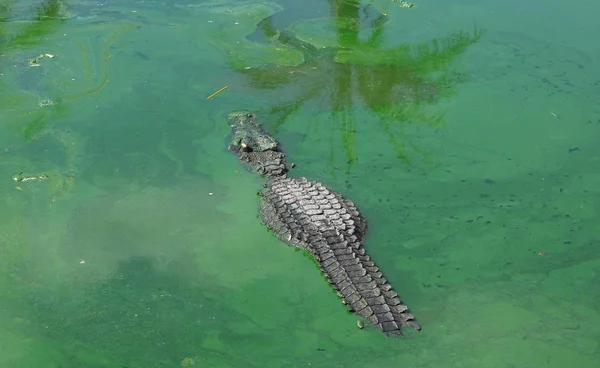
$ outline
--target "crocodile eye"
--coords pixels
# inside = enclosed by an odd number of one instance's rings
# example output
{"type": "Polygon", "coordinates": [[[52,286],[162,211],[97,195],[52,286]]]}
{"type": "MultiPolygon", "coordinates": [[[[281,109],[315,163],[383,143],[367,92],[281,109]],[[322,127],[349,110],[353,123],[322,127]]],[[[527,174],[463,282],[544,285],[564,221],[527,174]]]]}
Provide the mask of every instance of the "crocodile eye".
{"type": "Polygon", "coordinates": [[[242,151],[247,152],[248,152],[252,151],[251,144],[250,146],[247,138],[241,138],[240,141],[239,145],[242,151]]]}

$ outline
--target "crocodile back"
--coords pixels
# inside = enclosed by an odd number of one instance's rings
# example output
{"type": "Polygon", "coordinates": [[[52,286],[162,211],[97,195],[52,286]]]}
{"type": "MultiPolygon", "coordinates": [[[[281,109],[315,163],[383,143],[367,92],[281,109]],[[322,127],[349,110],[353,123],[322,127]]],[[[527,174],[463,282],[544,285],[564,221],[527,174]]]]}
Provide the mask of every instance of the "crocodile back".
{"type": "Polygon", "coordinates": [[[298,247],[308,252],[316,259],[320,268],[343,301],[349,310],[367,319],[373,326],[389,335],[401,336],[403,326],[417,329],[421,328],[413,316],[362,246],[362,240],[367,228],[366,220],[361,216],[353,202],[328,189],[320,183],[301,178],[286,178],[275,179],[267,184],[262,192],[261,216],[262,222],[280,239],[289,245],[298,247]]]}

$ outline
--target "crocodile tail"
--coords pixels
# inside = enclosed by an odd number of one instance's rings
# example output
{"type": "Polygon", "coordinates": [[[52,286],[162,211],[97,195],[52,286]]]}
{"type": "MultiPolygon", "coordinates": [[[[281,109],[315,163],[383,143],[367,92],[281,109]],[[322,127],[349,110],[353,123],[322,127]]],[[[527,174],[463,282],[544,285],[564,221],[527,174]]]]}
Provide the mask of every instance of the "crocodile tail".
{"type": "Polygon", "coordinates": [[[366,253],[362,247],[348,246],[346,242],[335,236],[327,237],[328,246],[324,247],[317,247],[319,263],[320,267],[349,310],[367,319],[369,323],[379,330],[391,336],[401,336],[403,327],[422,329],[415,317],[401,300],[390,284],[379,269],[366,253]]]}
{"type": "MultiPolygon", "coordinates": [[[[361,241],[366,234],[368,226],[366,221],[361,215],[353,202],[339,194],[335,193],[336,197],[350,218],[345,220],[345,230],[342,235],[349,241],[349,245],[353,250],[356,257],[366,272],[364,278],[358,281],[369,279],[375,281],[376,287],[367,292],[361,294],[369,304],[374,313],[369,316],[365,316],[374,326],[390,335],[401,335],[400,326],[421,330],[420,326],[408,308],[401,300],[375,263],[366,252],[361,241]]],[[[344,291],[333,285],[338,291],[338,295],[344,300],[344,291]]],[[[350,310],[356,310],[354,306],[346,304],[350,310]]],[[[368,309],[358,315],[362,315],[370,313],[368,309]]]]}

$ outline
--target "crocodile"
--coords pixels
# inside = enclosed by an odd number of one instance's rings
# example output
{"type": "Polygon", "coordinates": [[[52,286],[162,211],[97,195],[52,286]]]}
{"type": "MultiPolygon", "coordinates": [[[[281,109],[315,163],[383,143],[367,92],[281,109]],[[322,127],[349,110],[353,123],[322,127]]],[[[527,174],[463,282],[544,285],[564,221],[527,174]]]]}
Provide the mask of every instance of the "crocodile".
{"type": "Polygon", "coordinates": [[[288,165],[285,154],[277,140],[266,132],[253,113],[240,111],[228,114],[228,120],[232,129],[228,148],[249,168],[267,179],[263,190],[257,194],[261,197],[260,214],[261,221],[284,243],[301,249],[312,255],[348,310],[366,319],[371,325],[389,336],[401,336],[404,327],[420,330],[419,324],[363,247],[363,239],[367,231],[368,224],[353,202],[319,182],[311,181],[304,177],[297,178],[288,176],[289,170],[294,165],[288,165]]]}

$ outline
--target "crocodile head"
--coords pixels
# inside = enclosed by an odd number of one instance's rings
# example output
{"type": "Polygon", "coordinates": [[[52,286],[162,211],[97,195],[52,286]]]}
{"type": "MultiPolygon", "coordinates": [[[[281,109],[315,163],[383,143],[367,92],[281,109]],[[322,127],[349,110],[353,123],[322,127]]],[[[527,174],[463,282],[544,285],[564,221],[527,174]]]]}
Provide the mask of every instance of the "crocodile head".
{"type": "Polygon", "coordinates": [[[236,112],[228,114],[228,119],[232,128],[232,137],[229,148],[234,151],[257,152],[276,151],[278,148],[278,143],[274,138],[264,131],[261,125],[257,122],[255,114],[246,112],[236,112]]]}
{"type": "Polygon", "coordinates": [[[228,114],[228,120],[232,129],[231,138],[228,149],[235,153],[239,160],[253,167],[259,174],[270,177],[281,176],[285,176],[287,172],[285,158],[285,154],[279,150],[279,145],[278,141],[266,132],[263,128],[261,124],[257,122],[255,114],[247,112],[236,112],[228,114]]]}

